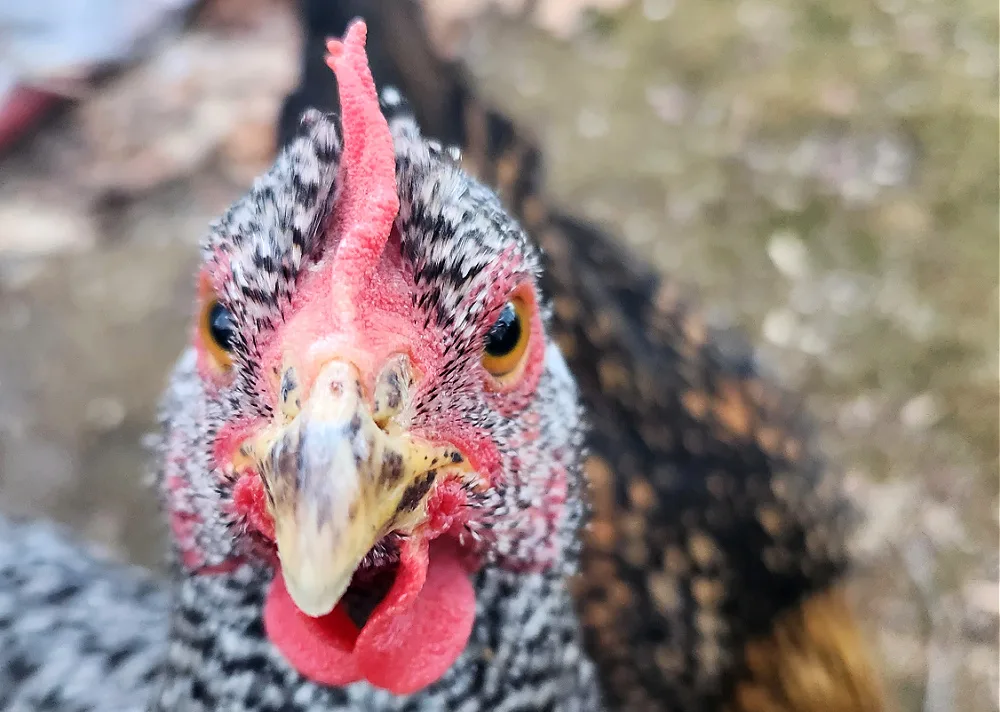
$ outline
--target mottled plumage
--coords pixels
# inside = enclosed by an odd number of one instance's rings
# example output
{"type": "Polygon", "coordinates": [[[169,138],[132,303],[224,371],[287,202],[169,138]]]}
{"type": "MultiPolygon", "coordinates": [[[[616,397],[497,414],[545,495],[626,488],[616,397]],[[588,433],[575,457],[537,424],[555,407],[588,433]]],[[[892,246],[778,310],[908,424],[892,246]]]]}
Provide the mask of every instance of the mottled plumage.
{"type": "Polygon", "coordinates": [[[171,597],[166,584],[140,568],[116,564],[74,541],[70,532],[52,525],[0,518],[0,709],[5,712],[74,711],[103,710],[121,712],[144,709],[155,689],[166,646],[171,597]]]}

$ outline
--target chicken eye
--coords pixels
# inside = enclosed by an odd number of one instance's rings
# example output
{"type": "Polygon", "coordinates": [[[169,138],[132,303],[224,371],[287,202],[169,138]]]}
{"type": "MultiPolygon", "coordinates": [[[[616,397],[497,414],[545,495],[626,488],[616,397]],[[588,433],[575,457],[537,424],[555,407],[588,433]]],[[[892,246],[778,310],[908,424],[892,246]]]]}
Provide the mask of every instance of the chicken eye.
{"type": "Polygon", "coordinates": [[[223,369],[228,369],[232,362],[231,353],[236,341],[236,326],[231,312],[216,299],[212,299],[204,307],[200,326],[204,342],[210,354],[219,367],[223,369]]]}
{"type": "Polygon", "coordinates": [[[482,359],[484,367],[494,377],[501,378],[514,372],[520,364],[525,354],[530,331],[527,324],[525,303],[520,299],[513,299],[505,304],[496,320],[487,333],[485,339],[482,359]]]}

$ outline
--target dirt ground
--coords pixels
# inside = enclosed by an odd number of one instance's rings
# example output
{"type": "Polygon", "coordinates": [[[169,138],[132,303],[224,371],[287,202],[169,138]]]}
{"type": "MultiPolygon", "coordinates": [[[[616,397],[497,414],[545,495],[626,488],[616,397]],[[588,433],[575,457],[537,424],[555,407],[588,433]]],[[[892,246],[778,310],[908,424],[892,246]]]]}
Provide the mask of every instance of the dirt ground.
{"type": "MultiPolygon", "coordinates": [[[[992,0],[933,3],[923,0],[744,0],[728,3],[687,0],[474,1],[461,6],[428,0],[442,42],[467,63],[481,91],[534,131],[546,149],[551,189],[567,207],[602,224],[661,268],[683,275],[712,308],[712,318],[744,326],[791,385],[807,393],[826,430],[826,446],[867,517],[854,542],[862,573],[855,595],[903,712],[998,710],[998,511],[998,121],[997,9],[992,0]]],[[[218,0],[217,11],[120,78],[103,85],[0,164],[0,507],[11,513],[54,516],[125,557],[155,565],[160,551],[158,516],[144,482],[143,435],[154,427],[156,399],[187,335],[197,243],[207,226],[270,160],[278,102],[296,81],[298,37],[287,1],[255,0],[239,12],[218,0]]]]}

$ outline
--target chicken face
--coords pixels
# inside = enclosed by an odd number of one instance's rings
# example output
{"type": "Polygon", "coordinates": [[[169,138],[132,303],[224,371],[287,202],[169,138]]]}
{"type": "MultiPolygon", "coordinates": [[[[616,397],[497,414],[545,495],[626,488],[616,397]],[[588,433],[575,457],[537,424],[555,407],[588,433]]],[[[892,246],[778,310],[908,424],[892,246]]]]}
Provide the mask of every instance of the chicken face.
{"type": "Polygon", "coordinates": [[[158,480],[182,567],[192,575],[224,575],[238,566],[258,566],[273,579],[264,615],[268,635],[297,670],[317,682],[339,686],[362,678],[400,694],[420,689],[439,677],[462,651],[474,621],[476,599],[470,576],[484,564],[526,569],[573,567],[583,506],[579,490],[581,428],[575,386],[558,350],[546,338],[545,313],[536,285],[540,255],[490,191],[474,182],[403,116],[387,122],[376,100],[363,49],[365,27],[359,23],[329,49],[341,92],[341,122],[312,112],[303,120],[303,134],[215,226],[206,242],[192,348],[179,364],[164,412],[163,469],[158,480]]]}

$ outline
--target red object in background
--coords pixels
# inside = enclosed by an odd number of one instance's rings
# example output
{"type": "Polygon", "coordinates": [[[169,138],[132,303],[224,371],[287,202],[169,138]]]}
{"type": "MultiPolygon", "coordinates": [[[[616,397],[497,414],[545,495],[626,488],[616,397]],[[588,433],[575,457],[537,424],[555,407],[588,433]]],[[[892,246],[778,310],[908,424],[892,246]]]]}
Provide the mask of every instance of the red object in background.
{"type": "Polygon", "coordinates": [[[176,35],[184,29],[187,10],[205,0],[104,0],[100,3],[81,0],[34,0],[28,3],[0,3],[0,27],[4,27],[2,61],[0,68],[0,153],[7,151],[55,110],[67,103],[81,90],[89,87],[96,74],[120,69],[132,62],[142,59],[154,45],[154,37],[176,35]]]}
{"type": "Polygon", "coordinates": [[[63,97],[50,92],[25,86],[18,86],[8,93],[0,107],[0,153],[5,152],[49,115],[65,101],[63,97]]]}

